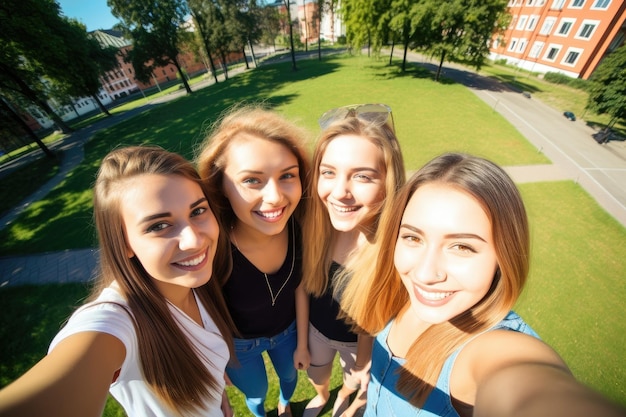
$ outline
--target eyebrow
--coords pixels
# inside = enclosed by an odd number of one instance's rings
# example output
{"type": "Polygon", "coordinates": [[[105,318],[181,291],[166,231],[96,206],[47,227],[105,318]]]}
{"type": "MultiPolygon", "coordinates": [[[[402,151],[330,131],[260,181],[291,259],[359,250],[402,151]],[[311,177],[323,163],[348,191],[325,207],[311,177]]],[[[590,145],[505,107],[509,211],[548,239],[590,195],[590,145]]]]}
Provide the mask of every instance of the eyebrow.
{"type": "MultiPolygon", "coordinates": [[[[379,169],[370,167],[355,167],[350,171],[357,172],[364,171],[368,171],[378,173],[382,172],[379,169]]],[[[320,169],[321,167],[330,168],[336,168],[334,165],[326,163],[320,163],[320,169]]]]}
{"type": "MultiPolygon", "coordinates": [[[[261,175],[265,173],[263,171],[253,170],[247,170],[245,169],[240,171],[236,174],[245,174],[243,173],[250,174],[254,174],[261,175]]],[[[289,171],[293,169],[298,169],[300,168],[298,164],[297,164],[290,166],[283,169],[279,172],[285,172],[289,171]]]]}
{"type": "MultiPolygon", "coordinates": [[[[171,212],[161,212],[163,213],[158,213],[144,217],[137,223],[140,225],[144,223],[152,221],[161,218],[169,217],[171,216],[171,212]]],[[[202,197],[196,201],[191,204],[190,204],[189,208],[192,209],[203,203],[208,201],[206,197],[202,197]]]]}
{"type": "MultiPolygon", "coordinates": [[[[476,239],[486,243],[488,242],[480,236],[476,234],[470,233],[450,233],[443,236],[448,239],[450,238],[463,239],[476,239]]],[[[420,234],[425,234],[422,230],[418,228],[405,223],[400,225],[400,228],[405,228],[413,231],[420,234]]]]}

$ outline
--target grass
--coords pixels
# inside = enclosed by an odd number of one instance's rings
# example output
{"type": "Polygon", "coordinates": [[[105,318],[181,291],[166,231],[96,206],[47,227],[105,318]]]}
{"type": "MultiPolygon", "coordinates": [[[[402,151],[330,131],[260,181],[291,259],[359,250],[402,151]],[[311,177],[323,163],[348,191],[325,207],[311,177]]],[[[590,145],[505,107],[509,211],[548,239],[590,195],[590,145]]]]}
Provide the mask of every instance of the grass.
{"type": "MultiPolygon", "coordinates": [[[[397,67],[363,57],[340,57],[319,62],[315,60],[298,62],[299,72],[290,72],[291,62],[263,67],[240,75],[230,80],[154,108],[98,134],[85,148],[85,161],[67,177],[65,181],[43,200],[31,206],[11,227],[0,232],[1,252],[18,254],[94,246],[94,232],[91,223],[91,186],[100,158],[112,148],[125,144],[154,143],[191,157],[206,130],[222,110],[239,101],[266,101],[310,130],[312,139],[317,131],[316,118],[329,108],[356,102],[385,102],[391,106],[408,169],[415,169],[435,155],[447,150],[461,150],[485,156],[503,165],[524,165],[550,162],[501,117],[462,86],[450,82],[434,83],[429,73],[412,66],[404,75],[397,67]]],[[[577,183],[564,181],[520,185],[528,209],[533,235],[533,265],[526,290],[516,309],[566,360],[577,377],[609,397],[626,405],[626,388],[623,382],[626,366],[622,351],[626,343],[626,322],[621,320],[622,300],[626,298],[626,285],[622,279],[626,264],[623,252],[626,230],[601,208],[577,183]]],[[[0,301],[6,306],[0,318],[1,324],[32,313],[33,305],[44,305],[39,312],[42,316],[8,333],[16,346],[21,346],[24,356],[8,356],[0,346],[2,385],[14,379],[45,353],[48,344],[71,309],[52,314],[44,304],[48,297],[45,288],[40,294],[41,300],[20,307],[22,294],[18,288],[0,289],[0,301]]],[[[294,401],[295,416],[314,394],[302,372],[294,401]]],[[[67,295],[55,302],[64,306],[76,305],[86,292],[72,292],[72,284],[54,286],[67,295]]],[[[228,390],[238,415],[248,415],[241,395],[233,388],[228,390]]],[[[270,391],[267,404],[268,410],[275,410],[277,391],[276,376],[270,371],[270,391]]],[[[114,401],[110,401],[105,416],[123,415],[114,401]]],[[[337,387],[341,381],[334,379],[332,386],[337,387]]]]}
{"type": "Polygon", "coordinates": [[[63,155],[58,155],[55,159],[45,157],[37,160],[32,163],[13,172],[0,180],[2,187],[0,190],[0,215],[15,207],[27,197],[36,191],[44,183],[53,177],[59,170],[59,165],[63,155]]]}

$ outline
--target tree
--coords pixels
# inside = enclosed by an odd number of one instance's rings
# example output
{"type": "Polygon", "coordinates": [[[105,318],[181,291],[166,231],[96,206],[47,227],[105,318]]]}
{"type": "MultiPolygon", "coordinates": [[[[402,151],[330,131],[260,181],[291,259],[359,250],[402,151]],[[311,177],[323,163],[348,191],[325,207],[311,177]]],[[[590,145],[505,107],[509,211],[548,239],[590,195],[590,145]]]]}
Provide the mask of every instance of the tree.
{"type": "Polygon", "coordinates": [[[453,0],[442,2],[436,0],[420,0],[416,8],[419,12],[414,15],[412,27],[421,33],[414,37],[423,39],[422,48],[431,53],[432,56],[439,56],[440,60],[436,76],[438,82],[444,61],[462,62],[480,69],[489,51],[489,46],[494,32],[502,31],[508,24],[511,16],[506,12],[508,0],[453,0]]]}
{"type": "Polygon", "coordinates": [[[587,108],[597,113],[610,115],[611,119],[607,127],[608,128],[612,127],[619,120],[626,120],[626,43],[605,57],[590,78],[590,84],[587,108]]]}
{"type": "Polygon", "coordinates": [[[0,34],[0,89],[5,96],[18,93],[45,112],[64,133],[69,133],[73,130],[55,113],[47,102],[46,85],[45,80],[57,78],[61,68],[67,68],[66,57],[71,56],[68,50],[72,48],[61,35],[68,22],[61,17],[58,4],[52,0],[3,0],[0,4],[0,20],[2,27],[0,34]]]}
{"type": "Polygon", "coordinates": [[[294,43],[293,34],[293,22],[291,17],[290,4],[290,0],[283,0],[283,4],[285,5],[286,9],[287,19],[287,23],[289,27],[289,31],[290,47],[292,63],[292,71],[296,71],[297,69],[296,63],[294,43]]]}
{"type": "Polygon", "coordinates": [[[261,36],[260,38],[261,42],[267,45],[272,45],[276,50],[276,39],[280,32],[280,16],[276,7],[266,5],[258,8],[258,20],[261,32],[261,36]]]}
{"type": "Polygon", "coordinates": [[[93,98],[102,112],[111,117],[111,115],[99,99],[98,94],[101,88],[100,76],[114,69],[119,65],[116,56],[118,52],[116,47],[102,48],[96,39],[88,35],[84,25],[74,20],[67,20],[67,24],[63,27],[64,31],[62,35],[71,48],[67,53],[71,54],[58,60],[63,63],[71,61],[72,65],[62,65],[62,69],[56,77],[56,81],[62,84],[61,90],[68,95],[74,97],[89,96],[93,98]]]}
{"type": "Polygon", "coordinates": [[[179,50],[179,45],[184,37],[185,16],[189,13],[184,0],[107,0],[107,4],[111,7],[113,15],[121,20],[121,26],[132,41],[133,47],[126,58],[133,66],[137,79],[142,82],[149,82],[155,68],[172,64],[176,67],[187,93],[191,94],[192,90],[189,85],[185,74],[178,60],[179,50]]]}

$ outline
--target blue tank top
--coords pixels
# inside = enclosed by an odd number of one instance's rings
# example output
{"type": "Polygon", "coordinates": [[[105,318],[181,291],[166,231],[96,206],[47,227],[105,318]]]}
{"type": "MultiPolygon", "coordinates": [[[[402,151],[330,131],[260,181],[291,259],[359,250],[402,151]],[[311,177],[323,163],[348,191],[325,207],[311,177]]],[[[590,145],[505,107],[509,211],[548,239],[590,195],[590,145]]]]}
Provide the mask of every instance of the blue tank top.
{"type": "MultiPolygon", "coordinates": [[[[412,416],[429,417],[460,417],[452,404],[449,385],[452,369],[455,361],[463,346],[456,350],[445,362],[435,387],[429,395],[422,409],[413,406],[408,401],[396,388],[401,366],[405,363],[405,359],[392,356],[387,340],[392,321],[376,336],[372,353],[371,376],[367,394],[367,403],[364,417],[391,417],[395,416],[408,417],[412,416]]],[[[505,329],[520,332],[539,338],[536,332],[515,313],[512,311],[499,323],[490,330],[505,329]]]]}

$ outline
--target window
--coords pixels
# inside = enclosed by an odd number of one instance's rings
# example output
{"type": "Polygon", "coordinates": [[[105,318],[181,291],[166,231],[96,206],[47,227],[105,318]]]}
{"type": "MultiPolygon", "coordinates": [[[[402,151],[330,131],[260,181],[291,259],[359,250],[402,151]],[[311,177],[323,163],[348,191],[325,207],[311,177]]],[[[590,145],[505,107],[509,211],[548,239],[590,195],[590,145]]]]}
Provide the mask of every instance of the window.
{"type": "Polygon", "coordinates": [[[557,57],[560,51],[561,47],[560,45],[549,45],[546,55],[544,56],[544,60],[554,62],[557,57]]]}
{"type": "Polygon", "coordinates": [[[595,0],[595,1],[591,8],[594,9],[607,9],[611,2],[611,0],[595,0]]]}
{"type": "Polygon", "coordinates": [[[563,18],[565,19],[562,19],[558,28],[556,32],[556,35],[561,36],[568,36],[569,33],[575,21],[575,19],[569,19],[563,18]]]}
{"type": "Polygon", "coordinates": [[[587,40],[591,38],[599,22],[598,21],[594,21],[584,20],[581,25],[579,31],[576,36],[576,38],[586,39],[587,40]]]}
{"type": "Polygon", "coordinates": [[[553,2],[551,8],[554,9],[560,10],[562,9],[565,2],[565,0],[553,0],[553,2]]]}
{"type": "Polygon", "coordinates": [[[552,17],[547,17],[545,20],[539,33],[542,35],[549,35],[556,21],[556,18],[552,17]]]}
{"type": "Polygon", "coordinates": [[[529,16],[523,15],[519,17],[519,18],[516,29],[520,30],[524,30],[528,17],[529,16]]]}
{"type": "Polygon", "coordinates": [[[570,48],[565,55],[565,57],[562,62],[563,65],[574,66],[576,63],[582,52],[582,50],[577,48],[570,48]]]}
{"type": "Polygon", "coordinates": [[[538,21],[539,16],[535,15],[531,15],[528,21],[527,30],[531,31],[535,29],[538,21]]]}
{"type": "Polygon", "coordinates": [[[581,8],[584,6],[585,0],[571,0],[571,2],[569,6],[569,8],[581,8]]]}
{"type": "Polygon", "coordinates": [[[523,53],[526,47],[527,43],[527,39],[523,38],[519,40],[519,42],[517,52],[522,53],[523,53]]]}
{"type": "Polygon", "coordinates": [[[536,41],[533,45],[529,53],[529,57],[532,58],[537,58],[539,57],[544,46],[544,42],[536,41]]]}
{"type": "Polygon", "coordinates": [[[509,46],[508,50],[510,51],[514,51],[517,44],[518,40],[517,38],[512,38],[510,43],[509,46]]]}

